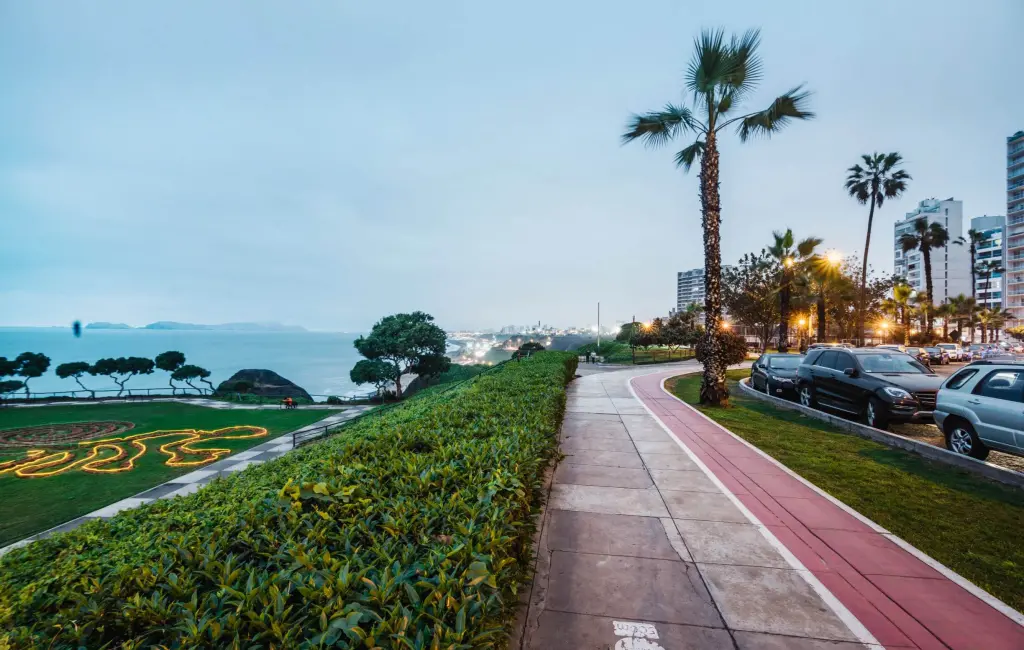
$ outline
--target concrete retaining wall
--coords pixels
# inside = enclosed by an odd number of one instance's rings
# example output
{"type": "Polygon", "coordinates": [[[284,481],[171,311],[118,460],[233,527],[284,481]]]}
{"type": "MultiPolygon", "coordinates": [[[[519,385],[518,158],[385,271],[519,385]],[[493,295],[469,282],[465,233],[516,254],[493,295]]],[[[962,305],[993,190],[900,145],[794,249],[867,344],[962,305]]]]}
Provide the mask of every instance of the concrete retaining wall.
{"type": "Polygon", "coordinates": [[[1024,474],[966,456],[954,453],[943,448],[892,433],[887,432],[828,413],[804,406],[798,403],[779,398],[754,390],[749,384],[749,379],[744,379],[738,383],[745,395],[771,403],[777,407],[793,411],[798,411],[808,416],[827,423],[842,431],[892,447],[903,449],[917,454],[928,459],[948,464],[998,482],[1024,490],[1024,474]]]}

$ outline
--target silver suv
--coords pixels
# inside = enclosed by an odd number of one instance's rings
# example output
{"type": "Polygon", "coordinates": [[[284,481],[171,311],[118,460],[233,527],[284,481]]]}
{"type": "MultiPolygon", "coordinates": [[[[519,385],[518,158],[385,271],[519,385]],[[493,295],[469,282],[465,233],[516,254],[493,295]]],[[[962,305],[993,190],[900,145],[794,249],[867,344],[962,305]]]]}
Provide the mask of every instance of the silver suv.
{"type": "Polygon", "coordinates": [[[1024,362],[979,361],[970,364],[945,381],[939,391],[933,416],[936,423],[945,435],[947,449],[979,459],[985,459],[991,449],[1024,456],[1024,362]]]}

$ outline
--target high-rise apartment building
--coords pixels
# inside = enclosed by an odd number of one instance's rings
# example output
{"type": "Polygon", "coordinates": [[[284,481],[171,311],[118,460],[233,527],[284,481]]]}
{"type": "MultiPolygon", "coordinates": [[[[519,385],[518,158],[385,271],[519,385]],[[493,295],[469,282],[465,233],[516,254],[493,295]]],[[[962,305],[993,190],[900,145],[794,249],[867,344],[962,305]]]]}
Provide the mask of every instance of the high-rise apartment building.
{"type": "MultiPolygon", "coordinates": [[[[680,311],[684,310],[689,304],[696,303],[703,307],[706,295],[704,279],[704,267],[697,268],[677,273],[677,302],[676,309],[680,311]]],[[[723,265],[722,268],[723,273],[727,270],[734,267],[723,265]]]]}
{"type": "Polygon", "coordinates": [[[1024,325],[1024,131],[1019,131],[1007,138],[1007,202],[1006,225],[1006,274],[1004,307],[1014,315],[1014,320],[1007,325],[1024,325]]]}
{"type": "Polygon", "coordinates": [[[894,262],[895,274],[904,278],[919,293],[925,293],[927,288],[922,253],[916,249],[904,253],[900,242],[902,234],[914,232],[914,222],[922,218],[941,225],[949,232],[950,242],[945,247],[932,249],[930,255],[934,304],[940,304],[959,294],[971,295],[970,253],[967,247],[952,242],[964,234],[962,201],[953,199],[939,200],[933,198],[921,201],[915,210],[907,213],[905,219],[894,223],[894,262]]]}
{"type": "Polygon", "coordinates": [[[1004,300],[1004,271],[994,270],[998,268],[1006,269],[1006,241],[1005,234],[1006,218],[1002,216],[982,216],[971,219],[971,229],[981,234],[983,239],[976,247],[976,266],[975,295],[979,306],[995,310],[1001,310],[1004,300]]]}

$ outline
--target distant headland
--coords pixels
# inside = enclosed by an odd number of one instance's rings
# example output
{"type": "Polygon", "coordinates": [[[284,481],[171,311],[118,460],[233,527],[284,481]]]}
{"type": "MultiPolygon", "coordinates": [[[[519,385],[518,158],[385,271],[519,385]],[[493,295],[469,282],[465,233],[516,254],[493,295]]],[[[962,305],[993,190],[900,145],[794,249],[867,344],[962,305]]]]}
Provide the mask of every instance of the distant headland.
{"type": "Polygon", "coordinates": [[[86,325],[84,329],[95,330],[116,330],[139,329],[147,330],[212,331],[272,332],[304,332],[309,331],[300,326],[288,325],[273,322],[257,323],[249,322],[218,324],[213,325],[186,323],[170,321],[159,321],[137,328],[123,323],[95,322],[86,325]]]}

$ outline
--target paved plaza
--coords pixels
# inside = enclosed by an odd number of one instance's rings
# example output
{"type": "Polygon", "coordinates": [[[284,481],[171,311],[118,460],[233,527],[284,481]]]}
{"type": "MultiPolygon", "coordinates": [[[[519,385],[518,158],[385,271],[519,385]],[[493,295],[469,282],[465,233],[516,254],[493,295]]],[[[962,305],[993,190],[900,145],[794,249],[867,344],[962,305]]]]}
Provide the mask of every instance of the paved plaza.
{"type": "Polygon", "coordinates": [[[672,368],[591,371],[571,384],[561,446],[564,457],[555,471],[539,539],[537,572],[517,647],[632,650],[736,648],[740,650],[850,650],[866,648],[1024,649],[1020,615],[987,596],[978,595],[900,545],[901,541],[841,506],[764,455],[661,389],[664,377],[698,369],[691,361],[672,368]]]}

